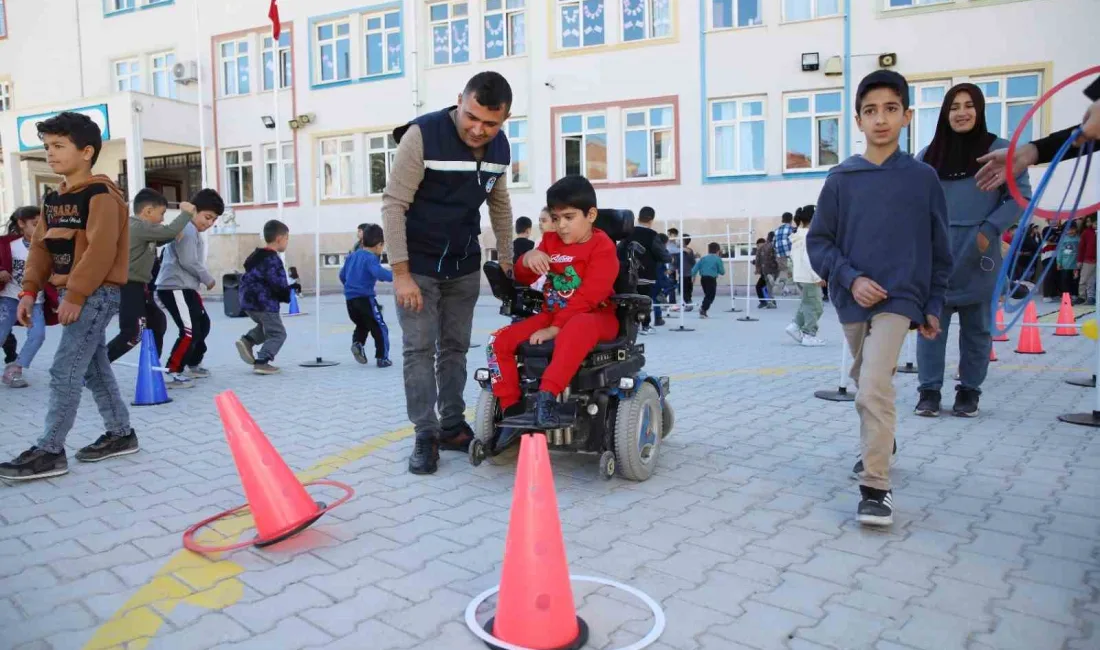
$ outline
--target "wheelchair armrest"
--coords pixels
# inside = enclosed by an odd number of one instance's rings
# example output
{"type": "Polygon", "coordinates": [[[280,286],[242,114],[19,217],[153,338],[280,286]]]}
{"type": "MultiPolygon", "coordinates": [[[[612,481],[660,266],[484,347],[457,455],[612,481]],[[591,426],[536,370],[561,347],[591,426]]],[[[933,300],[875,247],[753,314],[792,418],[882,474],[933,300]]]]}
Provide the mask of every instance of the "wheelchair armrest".
{"type": "Polygon", "coordinates": [[[515,298],[514,281],[504,271],[498,262],[490,261],[483,264],[483,269],[493,294],[497,298],[503,301],[511,301],[515,298]]]}
{"type": "Polygon", "coordinates": [[[651,297],[639,294],[614,294],[611,298],[617,306],[630,312],[648,312],[652,307],[652,302],[651,297]]]}

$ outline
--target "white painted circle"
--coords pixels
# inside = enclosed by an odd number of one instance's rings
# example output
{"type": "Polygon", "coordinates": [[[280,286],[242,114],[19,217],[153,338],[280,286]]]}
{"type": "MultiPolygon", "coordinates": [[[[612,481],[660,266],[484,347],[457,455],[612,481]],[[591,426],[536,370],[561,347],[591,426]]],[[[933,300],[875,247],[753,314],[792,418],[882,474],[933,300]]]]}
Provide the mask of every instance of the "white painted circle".
{"type": "MultiPolygon", "coordinates": [[[[571,581],[593,583],[616,588],[636,597],[649,607],[655,619],[653,627],[643,638],[634,643],[616,650],[641,650],[656,642],[663,632],[666,625],[666,618],[659,604],[645,593],[631,586],[604,578],[588,576],[570,575],[571,581]]],[[[465,611],[465,622],[472,633],[484,642],[490,643],[504,650],[536,650],[508,643],[494,637],[483,629],[476,620],[476,612],[479,606],[489,598],[499,592],[499,584],[483,592],[474,598],[468,605],[465,611]]]]}

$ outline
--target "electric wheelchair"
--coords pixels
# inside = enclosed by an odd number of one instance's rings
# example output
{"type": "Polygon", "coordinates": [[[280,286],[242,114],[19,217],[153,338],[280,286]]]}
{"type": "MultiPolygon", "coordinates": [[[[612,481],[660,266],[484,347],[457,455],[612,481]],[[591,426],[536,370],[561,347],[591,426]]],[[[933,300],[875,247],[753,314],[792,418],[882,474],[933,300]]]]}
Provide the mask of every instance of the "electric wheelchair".
{"type": "MultiPolygon", "coordinates": [[[[615,242],[621,267],[612,298],[620,325],[616,340],[598,344],[588,355],[569,386],[559,398],[558,408],[567,423],[560,428],[544,431],[551,450],[600,454],[600,476],[608,480],[617,472],[628,480],[643,481],[651,476],[657,464],[661,442],[672,430],[675,415],[668,402],[669,378],[645,374],[644,345],[636,343],[639,330],[652,305],[650,297],[637,293],[639,256],[645,252],[641,245],[628,240],[635,224],[632,211],[600,209],[595,225],[615,242]]],[[[501,409],[491,390],[490,370],[481,367],[474,375],[481,388],[473,426],[475,437],[469,448],[469,461],[476,466],[486,459],[493,464],[505,464],[514,460],[521,432],[537,430],[530,417],[511,418],[503,423],[501,409]]],[[[541,312],[544,297],[542,292],[517,284],[505,274],[497,262],[488,262],[483,267],[494,295],[503,302],[500,313],[517,321],[541,312]]],[[[515,354],[525,403],[529,408],[554,351],[554,341],[541,344],[521,343],[515,354]]]]}

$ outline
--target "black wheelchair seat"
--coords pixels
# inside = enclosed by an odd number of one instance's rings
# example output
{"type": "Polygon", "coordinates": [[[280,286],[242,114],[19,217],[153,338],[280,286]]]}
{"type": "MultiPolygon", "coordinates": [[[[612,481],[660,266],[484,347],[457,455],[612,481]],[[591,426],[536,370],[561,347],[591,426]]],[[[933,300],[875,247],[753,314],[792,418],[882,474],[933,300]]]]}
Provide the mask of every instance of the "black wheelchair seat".
{"type": "MultiPolygon", "coordinates": [[[[539,344],[532,344],[528,342],[523,343],[518,347],[517,352],[528,358],[551,358],[556,342],[552,340],[547,342],[539,344]]],[[[589,354],[600,352],[611,352],[629,346],[629,342],[626,337],[621,336],[610,342],[601,342],[596,345],[589,354]]]]}

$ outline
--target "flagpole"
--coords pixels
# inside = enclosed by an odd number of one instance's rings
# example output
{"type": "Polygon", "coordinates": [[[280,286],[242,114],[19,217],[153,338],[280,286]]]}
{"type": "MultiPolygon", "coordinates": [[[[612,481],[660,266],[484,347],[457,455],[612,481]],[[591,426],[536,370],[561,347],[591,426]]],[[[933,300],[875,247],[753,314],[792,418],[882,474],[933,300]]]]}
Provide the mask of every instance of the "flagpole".
{"type": "Polygon", "coordinates": [[[201,168],[201,188],[207,188],[207,156],[205,132],[203,85],[202,44],[200,33],[199,0],[193,0],[193,14],[195,34],[197,72],[196,76],[197,86],[198,127],[199,133],[201,168]]]}
{"type": "Polygon", "coordinates": [[[281,128],[279,95],[281,70],[280,44],[279,40],[280,36],[281,26],[273,24],[273,90],[275,133],[276,165],[277,199],[277,219],[283,222],[285,176],[281,154],[280,128],[281,128]]]}

